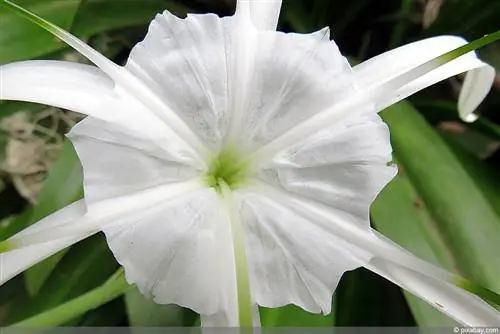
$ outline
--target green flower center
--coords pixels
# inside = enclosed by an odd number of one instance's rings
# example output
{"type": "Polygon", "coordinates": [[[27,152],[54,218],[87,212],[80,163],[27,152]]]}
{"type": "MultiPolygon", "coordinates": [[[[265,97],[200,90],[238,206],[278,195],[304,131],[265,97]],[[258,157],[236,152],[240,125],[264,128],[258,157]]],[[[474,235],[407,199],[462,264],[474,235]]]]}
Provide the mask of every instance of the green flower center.
{"type": "Polygon", "coordinates": [[[234,149],[224,149],[219,154],[219,155],[212,160],[209,170],[206,176],[206,181],[209,187],[214,187],[219,193],[220,191],[221,184],[225,183],[229,188],[233,189],[243,184],[248,179],[249,173],[249,163],[242,162],[241,158],[234,149]]]}

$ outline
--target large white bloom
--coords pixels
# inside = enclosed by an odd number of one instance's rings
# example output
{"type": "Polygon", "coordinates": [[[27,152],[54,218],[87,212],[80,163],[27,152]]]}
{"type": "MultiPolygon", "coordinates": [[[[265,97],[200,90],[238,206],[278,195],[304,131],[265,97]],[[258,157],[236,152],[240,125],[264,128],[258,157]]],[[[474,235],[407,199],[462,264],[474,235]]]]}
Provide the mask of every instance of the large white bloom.
{"type": "Polygon", "coordinates": [[[85,198],[44,219],[1,244],[0,284],[8,280],[33,264],[90,235],[103,231],[118,262],[125,268],[127,280],[158,303],[176,303],[201,313],[203,325],[247,325],[255,306],[276,307],[291,303],[311,312],[330,313],[332,294],[343,272],[365,265],[467,325],[499,325],[500,315],[481,299],[448,283],[449,275],[418,259],[369,228],[369,207],[379,192],[397,173],[392,165],[388,129],[376,112],[438,81],[463,72],[469,71],[459,105],[463,117],[469,116],[489,91],[495,71],[470,52],[413,80],[408,71],[467,42],[458,37],[442,36],[413,43],[351,67],[330,39],[328,28],[308,35],[275,32],[281,1],[239,1],[235,16],[222,18],[212,15],[190,15],[184,20],[165,12],[155,18],[144,41],[135,46],[125,67],[117,66],[68,33],[48,27],[100,67],[56,61],[30,61],[2,65],[0,98],[41,103],[77,111],[89,115],[68,133],[83,165],[85,198]]]}

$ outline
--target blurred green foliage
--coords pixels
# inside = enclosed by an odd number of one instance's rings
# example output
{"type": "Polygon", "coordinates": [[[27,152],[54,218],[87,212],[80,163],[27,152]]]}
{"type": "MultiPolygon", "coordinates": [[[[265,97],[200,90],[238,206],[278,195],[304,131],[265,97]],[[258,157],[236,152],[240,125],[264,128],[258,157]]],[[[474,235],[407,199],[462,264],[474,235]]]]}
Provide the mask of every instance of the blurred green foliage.
{"type": "MultiPolygon", "coordinates": [[[[457,79],[449,79],[381,113],[390,127],[395,154],[400,170],[399,176],[384,190],[372,207],[372,220],[375,228],[419,256],[480,283],[496,291],[500,291],[500,187],[498,171],[500,166],[500,79],[479,111],[482,116],[475,124],[464,124],[458,119],[456,109],[457,79]]],[[[308,33],[329,25],[331,35],[345,55],[362,60],[415,40],[443,34],[454,34],[473,39],[500,29],[500,1],[471,0],[285,0],[279,25],[281,31],[308,33]]],[[[70,31],[118,63],[124,63],[132,46],[144,37],[148,24],[155,14],[166,9],[182,16],[189,12],[229,15],[234,11],[235,0],[16,0],[15,2],[70,31]]],[[[344,275],[335,295],[332,314],[326,316],[309,314],[293,306],[276,309],[260,309],[263,326],[445,326],[455,323],[431,307],[367,270],[360,269],[344,275]]],[[[105,282],[118,266],[100,234],[54,256],[0,287],[0,325],[11,324],[78,297],[105,282]]],[[[82,170],[72,146],[67,142],[61,147],[54,165],[44,150],[41,158],[52,167],[33,183],[31,174],[15,178],[9,160],[12,154],[22,154],[12,149],[16,135],[4,129],[0,133],[0,240],[4,240],[24,227],[82,197],[82,170]],[[30,202],[27,193],[38,199],[30,202]]],[[[145,299],[134,289],[123,296],[75,318],[65,325],[100,326],[134,325],[139,326],[191,326],[199,323],[196,314],[176,306],[159,306],[145,299]]],[[[39,28],[7,11],[0,9],[0,63],[38,58],[85,61],[61,42],[39,28]]],[[[44,106],[3,101],[0,105],[0,123],[22,111],[29,116],[18,126],[29,125],[30,120],[46,110],[44,106]]],[[[495,66],[500,66],[500,45],[491,45],[480,52],[481,56],[495,66]]],[[[50,141],[59,145],[70,123],[57,128],[50,141]]],[[[36,143],[37,133],[28,133],[24,140],[27,145],[36,143]]]]}

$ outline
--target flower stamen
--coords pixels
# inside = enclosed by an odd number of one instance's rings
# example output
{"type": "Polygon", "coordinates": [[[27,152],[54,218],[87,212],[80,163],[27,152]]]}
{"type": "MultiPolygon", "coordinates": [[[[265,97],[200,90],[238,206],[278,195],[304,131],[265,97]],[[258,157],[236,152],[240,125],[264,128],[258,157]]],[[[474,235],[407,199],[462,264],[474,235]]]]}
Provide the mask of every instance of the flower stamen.
{"type": "Polygon", "coordinates": [[[231,189],[242,186],[245,181],[249,179],[250,171],[250,163],[242,163],[235,149],[223,149],[212,161],[208,172],[206,176],[205,181],[209,187],[215,188],[221,194],[221,186],[224,184],[231,189]]]}

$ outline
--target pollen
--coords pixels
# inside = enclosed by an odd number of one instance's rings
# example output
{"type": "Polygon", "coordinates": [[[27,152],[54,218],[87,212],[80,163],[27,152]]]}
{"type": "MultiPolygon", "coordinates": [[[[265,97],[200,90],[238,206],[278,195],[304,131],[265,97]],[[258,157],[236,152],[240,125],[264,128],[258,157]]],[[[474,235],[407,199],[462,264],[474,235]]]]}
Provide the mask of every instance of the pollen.
{"type": "Polygon", "coordinates": [[[249,173],[249,163],[243,163],[241,159],[235,151],[231,149],[224,149],[212,161],[208,172],[206,176],[206,181],[209,186],[214,188],[219,192],[222,184],[226,184],[229,188],[233,189],[243,184],[248,179],[249,173]]]}

